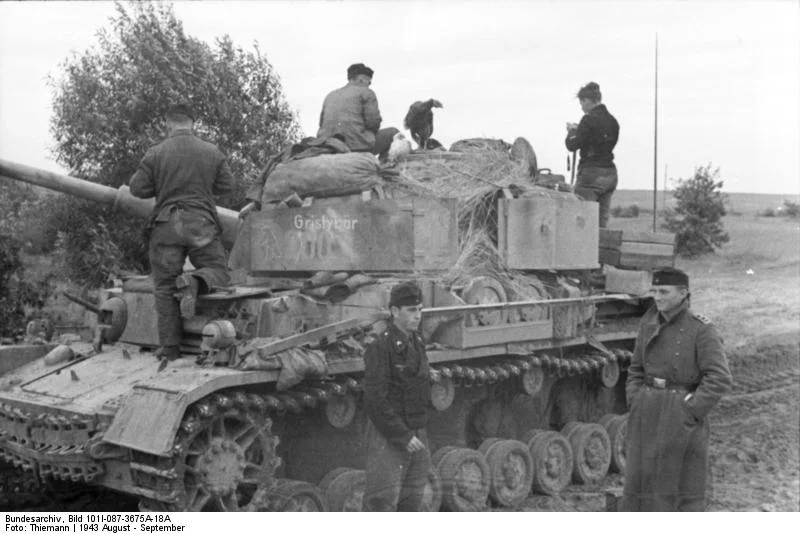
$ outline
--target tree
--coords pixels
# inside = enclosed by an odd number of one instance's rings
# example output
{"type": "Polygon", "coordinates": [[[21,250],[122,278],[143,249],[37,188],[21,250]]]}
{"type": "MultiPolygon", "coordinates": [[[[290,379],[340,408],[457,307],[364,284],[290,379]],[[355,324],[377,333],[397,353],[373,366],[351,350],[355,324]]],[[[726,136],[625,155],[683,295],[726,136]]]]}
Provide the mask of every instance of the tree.
{"type": "Polygon", "coordinates": [[[727,196],[721,192],[723,181],[719,180],[719,168],[712,169],[710,164],[704,167],[696,168],[693,178],[679,181],[672,193],[678,203],[675,209],[666,210],[664,228],[676,235],[676,249],[679,254],[689,257],[712,252],[729,241],[729,236],[724,230],[722,218],[726,213],[727,196]]]}
{"type": "MultiPolygon", "coordinates": [[[[99,32],[97,47],[69,57],[60,67],[60,76],[49,79],[54,95],[51,131],[54,136],[56,160],[77,176],[116,188],[127,183],[147,149],[164,138],[163,113],[176,101],[188,101],[199,114],[195,129],[200,136],[218,145],[227,156],[234,175],[242,179],[234,193],[220,204],[235,209],[241,207],[248,186],[269,157],[299,137],[298,121],[286,102],[279,77],[256,43],[250,52],[234,45],[228,35],[216,40],[213,46],[187,35],[169,3],[117,3],[108,28],[99,32]]],[[[60,243],[66,248],[70,278],[95,286],[103,282],[108,273],[121,268],[145,270],[147,254],[141,234],[142,222],[81,201],[61,197],[49,206],[50,219],[62,232],[60,243]]]]}

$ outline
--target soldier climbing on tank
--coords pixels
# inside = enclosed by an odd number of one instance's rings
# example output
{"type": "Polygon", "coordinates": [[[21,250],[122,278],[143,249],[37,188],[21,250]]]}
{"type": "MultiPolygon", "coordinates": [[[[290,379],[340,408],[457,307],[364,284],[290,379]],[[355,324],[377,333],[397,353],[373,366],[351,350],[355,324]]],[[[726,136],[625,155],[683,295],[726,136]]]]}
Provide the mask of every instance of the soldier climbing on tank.
{"type": "Polygon", "coordinates": [[[138,198],[156,197],[156,204],[148,222],[149,256],[153,278],[160,347],[156,355],[165,361],[177,358],[182,335],[182,317],[194,316],[197,296],[229,284],[229,278],[224,249],[220,238],[221,230],[213,196],[227,194],[233,190],[234,180],[225,157],[216,146],[195,136],[193,130],[195,116],[188,104],[175,104],[166,112],[167,138],[147,151],[130,181],[130,192],[138,198]],[[195,267],[196,271],[181,273],[187,255],[195,267]]]}
{"type": "Polygon", "coordinates": [[[423,503],[423,495],[430,467],[430,457],[426,429],[428,419],[427,410],[430,396],[429,367],[423,341],[418,331],[421,315],[421,290],[412,282],[403,282],[392,288],[389,305],[391,316],[386,331],[367,347],[365,358],[364,405],[367,416],[367,460],[364,511],[420,511],[423,503]]]}
{"type": "Polygon", "coordinates": [[[730,388],[732,380],[719,332],[707,318],[693,312],[689,306],[689,278],[682,270],[665,268],[653,273],[652,288],[655,305],[642,317],[626,385],[626,395],[630,411],[627,427],[626,471],[622,511],[704,511],[707,470],[709,431],[708,414],[730,388]]]}

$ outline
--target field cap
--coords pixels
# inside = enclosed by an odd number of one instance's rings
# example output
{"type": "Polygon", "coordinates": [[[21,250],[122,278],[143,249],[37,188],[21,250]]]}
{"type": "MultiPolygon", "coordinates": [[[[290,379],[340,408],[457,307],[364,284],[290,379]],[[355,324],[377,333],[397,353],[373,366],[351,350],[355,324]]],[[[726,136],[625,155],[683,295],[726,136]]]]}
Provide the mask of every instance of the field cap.
{"type": "Polygon", "coordinates": [[[685,272],[679,269],[668,267],[655,270],[652,277],[652,286],[659,286],[669,285],[673,286],[689,286],[689,277],[685,272]]]}
{"type": "Polygon", "coordinates": [[[362,63],[357,63],[350,66],[347,71],[348,80],[349,79],[362,74],[372,77],[374,72],[373,70],[362,63]]]}
{"type": "Polygon", "coordinates": [[[195,120],[195,115],[190,105],[184,102],[182,102],[171,105],[167,112],[167,115],[170,116],[182,115],[189,118],[193,121],[195,120]]]}
{"type": "Polygon", "coordinates": [[[407,282],[402,282],[394,286],[391,291],[390,298],[389,307],[417,306],[417,305],[421,304],[422,296],[421,290],[419,288],[414,282],[406,281],[407,282]]]}

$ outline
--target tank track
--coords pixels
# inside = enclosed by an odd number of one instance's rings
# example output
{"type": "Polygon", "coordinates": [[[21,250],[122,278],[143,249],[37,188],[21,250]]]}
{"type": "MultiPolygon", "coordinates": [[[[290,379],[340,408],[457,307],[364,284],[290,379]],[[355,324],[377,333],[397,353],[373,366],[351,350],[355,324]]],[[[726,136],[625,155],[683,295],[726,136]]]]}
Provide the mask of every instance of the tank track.
{"type": "MultiPolygon", "coordinates": [[[[171,459],[135,452],[131,466],[136,493],[142,497],[139,507],[141,511],[203,511],[207,510],[240,511],[251,509],[279,511],[276,499],[263,498],[277,485],[298,482],[273,478],[281,459],[276,456],[266,459],[265,478],[246,491],[236,491],[224,498],[216,494],[201,503],[192,495],[186,495],[186,485],[200,485],[196,481],[198,477],[214,487],[234,482],[212,479],[216,469],[208,458],[227,455],[231,462],[241,461],[234,444],[212,438],[207,451],[193,451],[198,458],[194,465],[182,464],[181,460],[191,448],[193,436],[197,436],[207,422],[222,417],[259,420],[269,435],[265,438],[272,444],[267,447],[273,454],[280,438],[271,435],[272,422],[287,416],[307,415],[322,406],[333,396],[351,394],[358,396],[364,389],[357,376],[339,375],[329,380],[307,381],[288,391],[262,394],[240,389],[225,390],[212,394],[189,406],[180,424],[171,459]]],[[[509,356],[493,363],[444,363],[431,365],[430,379],[434,384],[445,378],[452,380],[456,388],[480,387],[520,379],[522,374],[532,368],[538,368],[559,378],[601,372],[604,367],[614,363],[619,369],[628,364],[633,353],[625,350],[614,350],[609,353],[590,352],[580,357],[564,357],[548,355],[509,356]]]]}
{"type": "Polygon", "coordinates": [[[43,491],[42,482],[29,470],[19,470],[13,464],[0,459],[0,509],[13,511],[44,504],[48,501],[43,491]]]}

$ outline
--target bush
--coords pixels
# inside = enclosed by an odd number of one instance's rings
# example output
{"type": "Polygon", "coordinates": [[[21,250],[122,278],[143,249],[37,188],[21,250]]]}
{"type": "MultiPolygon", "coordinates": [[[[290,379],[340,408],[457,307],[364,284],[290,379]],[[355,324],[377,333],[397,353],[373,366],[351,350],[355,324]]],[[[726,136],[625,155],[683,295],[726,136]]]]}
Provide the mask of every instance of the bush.
{"type": "Polygon", "coordinates": [[[38,284],[28,283],[24,278],[24,267],[20,258],[21,242],[15,237],[8,234],[0,233],[0,337],[21,338],[24,332],[28,308],[41,309],[49,292],[49,285],[48,280],[38,284]]]}
{"type": "MultiPolygon", "coordinates": [[[[251,51],[237,47],[227,35],[210,45],[186,34],[169,3],[151,2],[116,4],[116,14],[97,36],[97,46],[68,58],[60,66],[60,72],[50,80],[54,95],[51,125],[57,162],[75,176],[116,188],[128,182],[148,148],[163,139],[163,115],[170,105],[178,100],[189,101],[199,116],[194,128],[198,135],[217,145],[227,155],[233,175],[238,179],[234,193],[217,201],[222,206],[238,210],[244,203],[245,192],[271,155],[298,139],[300,132],[295,113],[288,106],[278,74],[256,45],[251,51]]],[[[107,208],[58,196],[69,209],[47,210],[47,230],[35,236],[38,247],[45,251],[55,238],[51,228],[58,228],[58,242],[70,277],[77,283],[101,283],[115,267],[145,267],[147,254],[141,231],[144,221],[111,213],[107,208]]]]}
{"type": "Polygon", "coordinates": [[[612,209],[611,213],[613,217],[618,218],[637,218],[640,214],[640,210],[638,204],[632,204],[625,207],[620,206],[616,206],[612,209]]]}
{"type": "Polygon", "coordinates": [[[680,255],[689,257],[712,252],[730,240],[729,236],[724,230],[722,218],[726,213],[726,196],[721,191],[724,182],[718,181],[719,169],[712,169],[710,164],[705,167],[698,167],[691,179],[680,180],[672,193],[677,202],[676,208],[666,210],[664,228],[676,235],[676,250],[680,255]]]}
{"type": "Polygon", "coordinates": [[[800,204],[789,200],[784,200],[783,206],[781,212],[785,216],[792,218],[797,218],[800,214],[800,204]]]}
{"type": "Polygon", "coordinates": [[[771,208],[768,208],[757,214],[758,216],[771,218],[776,216],[775,210],[771,208]]]}

